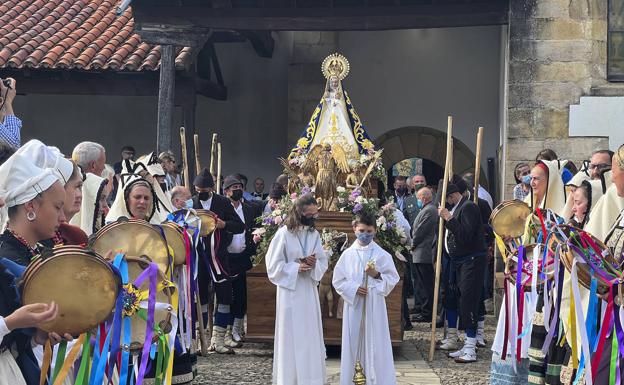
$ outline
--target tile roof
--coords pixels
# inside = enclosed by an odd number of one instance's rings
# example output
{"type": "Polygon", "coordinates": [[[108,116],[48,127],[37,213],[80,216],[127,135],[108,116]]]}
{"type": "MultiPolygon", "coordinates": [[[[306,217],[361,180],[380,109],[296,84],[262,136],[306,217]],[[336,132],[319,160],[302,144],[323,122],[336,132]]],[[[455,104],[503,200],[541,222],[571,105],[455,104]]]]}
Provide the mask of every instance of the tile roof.
{"type": "MultiPolygon", "coordinates": [[[[152,71],[158,69],[160,62],[160,46],[144,43],[138,33],[134,33],[134,21],[130,7],[120,16],[115,15],[119,0],[2,0],[0,4],[0,68],[27,68],[60,69],[127,71],[152,71]]],[[[186,46],[177,52],[176,63],[177,70],[187,68],[192,60],[191,49],[186,46]]]]}

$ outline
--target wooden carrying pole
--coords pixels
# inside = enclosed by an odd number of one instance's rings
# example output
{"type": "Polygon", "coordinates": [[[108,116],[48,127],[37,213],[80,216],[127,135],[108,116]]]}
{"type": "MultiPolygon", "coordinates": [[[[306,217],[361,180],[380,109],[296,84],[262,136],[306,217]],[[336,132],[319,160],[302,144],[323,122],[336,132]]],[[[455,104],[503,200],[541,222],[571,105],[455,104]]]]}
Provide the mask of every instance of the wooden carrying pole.
{"type": "Polygon", "coordinates": [[[479,127],[477,135],[476,151],[475,168],[474,177],[474,181],[473,198],[474,202],[478,204],[478,197],[479,185],[480,171],[481,169],[480,164],[482,144],[483,134],[483,127],[479,127]]]}
{"type": "Polygon", "coordinates": [[[211,147],[210,158],[210,172],[213,176],[214,175],[216,174],[215,165],[215,160],[217,149],[217,135],[215,132],[212,137],[211,147]]]}
{"type": "MultiPolygon", "coordinates": [[[[436,263],[433,308],[429,357],[429,361],[433,361],[434,357],[436,338],[436,316],[438,305],[441,270],[442,254],[442,249],[444,238],[444,219],[440,216],[439,222],[436,263]]],[[[444,177],[442,187],[442,192],[440,198],[440,207],[445,207],[446,203],[446,197],[448,182],[452,174],[450,174],[452,162],[452,117],[448,116],[448,121],[446,157],[444,177]]]]}
{"type": "Polygon", "coordinates": [[[195,159],[196,175],[199,175],[201,171],[200,153],[199,144],[199,135],[195,133],[194,138],[195,159]]]}
{"type": "MultiPolygon", "coordinates": [[[[208,345],[203,319],[201,308],[201,304],[199,294],[199,292],[196,292],[196,306],[199,324],[199,333],[201,348],[201,352],[202,356],[207,356],[208,352],[208,345]]],[[[188,163],[185,131],[185,127],[180,127],[180,135],[182,151],[182,158],[184,174],[184,183],[186,187],[190,189],[190,180],[188,163]]]]}
{"type": "Polygon", "coordinates": [[[222,158],[221,143],[217,143],[217,179],[216,184],[217,188],[216,192],[220,195],[221,187],[221,182],[222,162],[222,158]]]}
{"type": "Polygon", "coordinates": [[[190,189],[190,180],[188,163],[187,154],[186,142],[185,129],[184,127],[180,127],[180,134],[182,153],[182,164],[184,175],[184,183],[186,187],[190,189]]]}

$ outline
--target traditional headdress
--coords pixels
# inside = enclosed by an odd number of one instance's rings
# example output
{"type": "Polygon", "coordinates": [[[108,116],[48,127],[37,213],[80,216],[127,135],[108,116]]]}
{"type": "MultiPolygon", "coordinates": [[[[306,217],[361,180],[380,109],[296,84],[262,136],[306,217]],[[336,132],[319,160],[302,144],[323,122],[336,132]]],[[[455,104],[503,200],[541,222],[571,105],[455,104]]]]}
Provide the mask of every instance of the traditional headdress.
{"type": "Polygon", "coordinates": [[[60,182],[64,185],[69,181],[74,171],[74,163],[70,160],[65,158],[58,148],[46,145],[38,140],[34,139],[29,141],[16,151],[16,154],[22,155],[33,162],[35,166],[44,169],[51,169],[59,178],[60,182]]]}
{"type": "Polygon", "coordinates": [[[555,160],[551,161],[545,160],[540,160],[536,165],[546,171],[548,180],[547,188],[544,196],[540,202],[534,202],[535,199],[532,188],[525,201],[531,208],[551,209],[556,215],[562,215],[564,211],[566,200],[565,190],[562,178],[562,174],[565,163],[565,161],[555,160]]]}
{"type": "Polygon", "coordinates": [[[88,236],[96,232],[104,225],[103,216],[104,213],[100,212],[100,207],[99,202],[102,195],[109,180],[88,172],[82,188],[82,201],[80,211],[70,220],[70,224],[81,228],[88,236]]]}

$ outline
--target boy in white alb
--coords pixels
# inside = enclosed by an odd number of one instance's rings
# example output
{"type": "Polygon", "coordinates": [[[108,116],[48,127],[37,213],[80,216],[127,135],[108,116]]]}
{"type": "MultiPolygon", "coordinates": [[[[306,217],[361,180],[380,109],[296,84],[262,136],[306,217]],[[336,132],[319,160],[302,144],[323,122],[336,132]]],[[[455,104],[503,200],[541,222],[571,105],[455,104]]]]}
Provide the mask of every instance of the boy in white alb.
{"type": "Polygon", "coordinates": [[[373,241],[376,221],[372,216],[362,215],[354,219],[353,226],[357,239],[341,256],[334,269],[333,285],[344,300],[342,335],[341,374],[340,385],[349,385],[353,383],[355,362],[359,360],[364,370],[367,385],[392,385],[396,382],[385,297],[388,296],[400,279],[391,255],[373,241]]]}

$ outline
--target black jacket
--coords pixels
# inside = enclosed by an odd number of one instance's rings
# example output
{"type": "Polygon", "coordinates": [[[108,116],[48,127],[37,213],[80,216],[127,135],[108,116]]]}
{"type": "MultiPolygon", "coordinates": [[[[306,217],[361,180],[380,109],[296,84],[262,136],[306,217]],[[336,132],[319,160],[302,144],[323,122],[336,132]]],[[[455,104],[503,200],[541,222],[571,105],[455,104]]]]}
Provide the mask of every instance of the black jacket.
{"type": "MultiPolygon", "coordinates": [[[[252,256],[256,253],[257,246],[253,241],[253,231],[259,226],[256,224],[256,220],[262,213],[262,207],[251,202],[243,201],[242,206],[245,230],[245,249],[242,253],[236,254],[229,254],[227,263],[230,274],[237,274],[250,269],[253,267],[251,260],[252,256]]],[[[230,232],[229,239],[231,240],[234,234],[230,232]]]]}
{"type": "MultiPolygon", "coordinates": [[[[217,217],[225,222],[225,228],[214,230],[220,234],[220,241],[219,248],[216,254],[220,256],[226,254],[226,250],[232,239],[232,234],[239,234],[245,231],[245,224],[240,219],[236,213],[228,198],[222,196],[215,193],[213,193],[210,211],[217,215],[217,217]]],[[[196,195],[193,199],[193,209],[204,209],[196,195]]],[[[210,250],[210,237],[205,237],[203,242],[206,250],[210,250]]]]}
{"type": "Polygon", "coordinates": [[[452,257],[460,257],[472,254],[481,253],[485,254],[486,250],[484,239],[483,225],[481,219],[481,215],[478,205],[464,197],[463,197],[455,210],[451,219],[445,222],[445,227],[448,233],[447,242],[447,253],[452,257]]]}
{"type": "MultiPolygon", "coordinates": [[[[4,337],[1,346],[3,348],[13,345],[17,351],[18,355],[16,361],[28,385],[39,385],[39,367],[31,347],[31,339],[35,329],[19,329],[13,331],[4,337]]],[[[4,317],[10,314],[20,306],[20,301],[17,289],[17,278],[0,265],[0,316],[4,317]]],[[[6,231],[0,237],[0,259],[7,259],[23,266],[27,266],[33,256],[29,249],[20,242],[10,232],[6,231]]]]}

